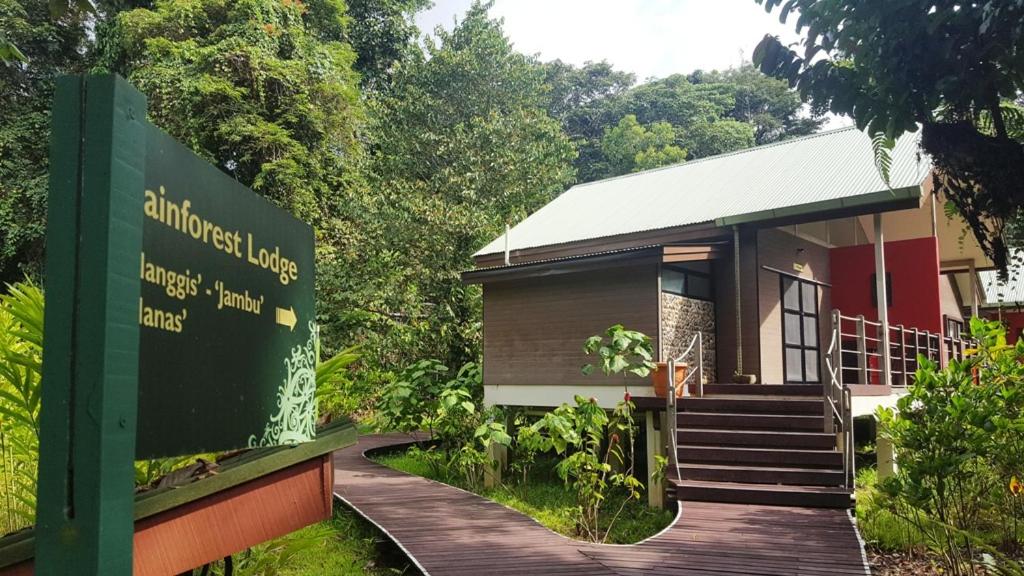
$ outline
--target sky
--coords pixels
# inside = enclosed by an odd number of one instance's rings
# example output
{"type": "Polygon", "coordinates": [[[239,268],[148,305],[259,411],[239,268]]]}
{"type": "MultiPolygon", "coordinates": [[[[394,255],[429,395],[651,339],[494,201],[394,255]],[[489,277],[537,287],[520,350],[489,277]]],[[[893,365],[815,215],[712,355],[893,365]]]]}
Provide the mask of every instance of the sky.
{"type": "MultiPolygon", "coordinates": [[[[639,80],[702,69],[725,69],[750,59],[754,48],[765,33],[779,35],[786,44],[799,39],[794,29],[795,17],[784,25],[779,22],[777,13],[769,14],[753,0],[496,0],[490,15],[503,18],[505,31],[519,52],[538,55],[542,61],[558,59],[578,65],[588,61],[608,60],[616,69],[633,72],[639,80]]],[[[416,17],[420,30],[431,31],[439,24],[450,29],[456,17],[460,18],[473,0],[435,0],[435,6],[416,17]]]]}

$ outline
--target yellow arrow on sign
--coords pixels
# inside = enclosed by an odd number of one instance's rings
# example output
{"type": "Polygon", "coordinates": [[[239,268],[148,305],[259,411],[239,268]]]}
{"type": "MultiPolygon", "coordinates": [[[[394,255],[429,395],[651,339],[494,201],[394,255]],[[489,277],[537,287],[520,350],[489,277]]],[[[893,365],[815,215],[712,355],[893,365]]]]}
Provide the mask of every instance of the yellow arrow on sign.
{"type": "Polygon", "coordinates": [[[283,309],[277,306],[276,311],[276,322],[281,325],[288,326],[291,331],[294,331],[294,328],[297,322],[297,318],[293,308],[283,309]]]}

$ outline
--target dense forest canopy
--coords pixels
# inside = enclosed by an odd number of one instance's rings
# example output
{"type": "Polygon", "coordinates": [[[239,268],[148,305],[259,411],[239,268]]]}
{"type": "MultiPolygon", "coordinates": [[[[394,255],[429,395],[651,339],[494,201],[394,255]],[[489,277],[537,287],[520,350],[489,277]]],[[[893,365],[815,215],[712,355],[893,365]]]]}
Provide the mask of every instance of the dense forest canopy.
{"type": "Polygon", "coordinates": [[[641,82],[605,62],[544,62],[516,51],[485,3],[476,3],[453,28],[424,35],[414,25],[414,15],[429,4],[426,0],[167,0],[128,2],[73,2],[54,13],[46,0],[0,0],[0,26],[4,65],[0,65],[0,281],[43,276],[47,172],[48,115],[54,78],[63,73],[116,72],[126,77],[148,96],[151,120],[236,179],[316,226],[319,319],[328,353],[348,344],[363,344],[360,384],[370,390],[411,359],[433,356],[452,366],[480,356],[480,291],[460,283],[459,272],[472,266],[471,253],[575,183],[702,157],[814,132],[822,118],[807,113],[784,81],[768,78],[749,65],[725,71],[693,71],[641,82]]]}

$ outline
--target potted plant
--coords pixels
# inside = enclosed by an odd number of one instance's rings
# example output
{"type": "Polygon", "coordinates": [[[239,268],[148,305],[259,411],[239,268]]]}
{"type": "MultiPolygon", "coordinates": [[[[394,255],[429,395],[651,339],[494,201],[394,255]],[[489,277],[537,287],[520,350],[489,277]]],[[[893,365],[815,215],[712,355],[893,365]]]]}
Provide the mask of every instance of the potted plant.
{"type": "MultiPolygon", "coordinates": [[[[656,367],[651,374],[654,391],[656,396],[660,398],[666,398],[668,393],[668,378],[667,374],[668,366],[668,362],[657,362],[656,367]]],[[[674,381],[677,397],[683,396],[683,389],[682,385],[688,373],[688,364],[680,362],[675,364],[675,370],[674,381]]]]}

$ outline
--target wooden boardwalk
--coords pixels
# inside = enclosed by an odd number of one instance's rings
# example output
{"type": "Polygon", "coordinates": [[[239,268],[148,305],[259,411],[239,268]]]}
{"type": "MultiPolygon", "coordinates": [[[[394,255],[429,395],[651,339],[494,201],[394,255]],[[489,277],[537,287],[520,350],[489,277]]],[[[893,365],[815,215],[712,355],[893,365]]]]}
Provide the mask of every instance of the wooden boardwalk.
{"type": "Polygon", "coordinates": [[[358,444],[335,453],[335,495],[386,533],[429,576],[591,575],[596,576],[681,576],[804,575],[811,576],[869,574],[858,534],[846,510],[690,502],[683,502],[681,516],[663,532],[636,545],[598,545],[575,541],[558,535],[518,512],[465,491],[378,465],[364,458],[363,452],[409,441],[405,435],[363,436],[358,444]]]}

